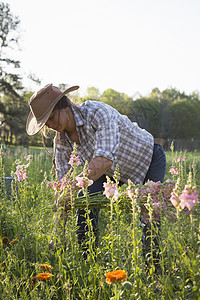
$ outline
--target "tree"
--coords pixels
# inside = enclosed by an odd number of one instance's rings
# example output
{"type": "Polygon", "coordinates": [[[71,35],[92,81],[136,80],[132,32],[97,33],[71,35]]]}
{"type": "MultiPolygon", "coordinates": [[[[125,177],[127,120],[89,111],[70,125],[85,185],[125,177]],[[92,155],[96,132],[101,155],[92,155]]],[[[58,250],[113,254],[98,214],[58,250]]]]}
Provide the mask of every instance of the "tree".
{"type": "Polygon", "coordinates": [[[138,99],[134,101],[133,100],[133,104],[132,115],[131,120],[135,119],[139,126],[147,130],[153,135],[156,137],[161,137],[161,122],[160,109],[161,105],[157,99],[145,98],[138,99]]]}
{"type": "Polygon", "coordinates": [[[193,138],[195,139],[199,139],[200,135],[199,131],[200,125],[199,108],[200,110],[200,101],[198,105],[199,106],[188,99],[179,99],[169,104],[167,108],[171,115],[171,119],[169,123],[169,137],[171,138],[184,139],[189,139],[193,138]]]}
{"type": "Polygon", "coordinates": [[[98,101],[100,96],[99,89],[94,87],[88,87],[87,90],[87,94],[89,98],[89,99],[98,101]]]}
{"type": "Polygon", "coordinates": [[[15,60],[7,54],[9,49],[15,50],[15,47],[18,46],[18,41],[19,35],[17,31],[20,22],[18,17],[13,15],[11,12],[9,4],[0,2],[0,92],[3,92],[5,94],[11,94],[16,97],[19,97],[18,91],[22,90],[21,77],[13,70],[20,68],[20,62],[17,60],[15,60]],[[8,71],[12,68],[12,72],[8,71]]]}
{"type": "Polygon", "coordinates": [[[94,87],[88,87],[87,90],[87,94],[84,96],[79,98],[79,102],[81,102],[81,103],[86,101],[89,100],[99,101],[100,95],[99,89],[94,87]]]}
{"type": "Polygon", "coordinates": [[[132,98],[128,97],[129,96],[123,93],[120,93],[112,89],[107,89],[100,97],[100,101],[101,101],[108,104],[113,107],[117,110],[122,114],[129,116],[130,112],[131,114],[132,106],[132,102],[133,102],[132,98]]]}
{"type": "Polygon", "coordinates": [[[20,95],[22,94],[23,88],[20,75],[15,71],[20,69],[20,61],[13,59],[14,55],[13,54],[18,46],[18,39],[19,35],[17,30],[20,22],[18,17],[13,15],[11,12],[9,4],[0,2],[0,113],[1,131],[5,139],[5,134],[10,136],[12,142],[12,137],[14,132],[16,134],[20,126],[20,122],[16,121],[22,116],[22,105],[20,102],[20,95]]]}

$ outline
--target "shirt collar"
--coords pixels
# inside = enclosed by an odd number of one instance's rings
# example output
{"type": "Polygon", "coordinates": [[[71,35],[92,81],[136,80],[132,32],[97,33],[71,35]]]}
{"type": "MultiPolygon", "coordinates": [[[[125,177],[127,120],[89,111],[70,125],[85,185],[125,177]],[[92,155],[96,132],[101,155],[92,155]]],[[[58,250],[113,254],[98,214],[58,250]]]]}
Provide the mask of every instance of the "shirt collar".
{"type": "Polygon", "coordinates": [[[72,109],[73,114],[74,112],[74,117],[76,122],[76,126],[83,126],[85,124],[85,120],[83,119],[83,115],[81,111],[81,106],[73,106],[71,107],[72,109]]]}
{"type": "MultiPolygon", "coordinates": [[[[76,125],[77,127],[82,126],[86,123],[85,122],[83,118],[83,115],[81,111],[81,106],[72,106],[71,108],[74,115],[75,121],[76,121],[76,125]]],[[[60,133],[60,140],[64,142],[69,139],[68,138],[67,135],[65,131],[64,131],[60,133]]]]}

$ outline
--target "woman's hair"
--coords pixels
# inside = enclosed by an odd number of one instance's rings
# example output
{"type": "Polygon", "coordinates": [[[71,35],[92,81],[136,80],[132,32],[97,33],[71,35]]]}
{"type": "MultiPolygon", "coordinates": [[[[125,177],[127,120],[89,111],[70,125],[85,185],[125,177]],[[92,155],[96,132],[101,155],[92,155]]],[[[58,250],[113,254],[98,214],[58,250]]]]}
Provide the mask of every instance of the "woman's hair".
{"type": "MultiPolygon", "coordinates": [[[[64,108],[73,106],[74,105],[66,95],[64,95],[58,102],[55,106],[52,112],[57,111],[55,110],[60,110],[64,108]]],[[[47,138],[52,138],[52,133],[55,133],[55,131],[51,129],[50,129],[45,125],[42,130],[42,135],[47,138]]],[[[44,141],[43,144],[44,146],[44,141]]]]}
{"type": "Polygon", "coordinates": [[[53,110],[53,111],[63,109],[61,108],[71,107],[72,105],[71,101],[69,99],[65,94],[58,102],[55,106],[53,110]]]}

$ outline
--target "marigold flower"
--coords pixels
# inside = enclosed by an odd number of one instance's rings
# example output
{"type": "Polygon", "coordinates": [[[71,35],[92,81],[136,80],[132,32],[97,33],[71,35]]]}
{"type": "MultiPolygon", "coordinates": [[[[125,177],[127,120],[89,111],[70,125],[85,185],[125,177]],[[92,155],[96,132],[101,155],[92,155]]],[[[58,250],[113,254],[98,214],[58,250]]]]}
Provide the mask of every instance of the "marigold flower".
{"type": "Polygon", "coordinates": [[[54,268],[49,265],[45,264],[40,264],[39,267],[42,268],[49,270],[53,269],[54,268]]]}
{"type": "Polygon", "coordinates": [[[112,271],[105,274],[105,275],[107,278],[106,277],[106,282],[109,284],[117,283],[121,283],[122,281],[126,280],[127,276],[127,275],[124,270],[115,270],[117,271],[112,271]]]}
{"type": "Polygon", "coordinates": [[[3,237],[1,240],[4,245],[6,245],[7,244],[9,240],[8,237],[3,237]]]}
{"type": "Polygon", "coordinates": [[[44,273],[40,273],[37,275],[36,276],[39,280],[43,281],[48,280],[53,276],[55,276],[53,274],[46,272],[44,273]]]}
{"type": "Polygon", "coordinates": [[[18,240],[19,238],[18,236],[17,238],[11,241],[10,244],[11,245],[15,244],[18,240]]]}

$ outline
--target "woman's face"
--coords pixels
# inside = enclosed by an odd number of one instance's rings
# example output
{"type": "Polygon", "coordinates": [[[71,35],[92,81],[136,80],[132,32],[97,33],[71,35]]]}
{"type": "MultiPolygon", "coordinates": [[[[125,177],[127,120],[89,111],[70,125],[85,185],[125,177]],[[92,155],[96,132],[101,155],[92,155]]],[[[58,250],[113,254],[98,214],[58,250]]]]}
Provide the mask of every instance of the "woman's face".
{"type": "Polygon", "coordinates": [[[63,113],[64,113],[63,109],[59,110],[58,109],[54,111],[53,111],[50,116],[46,123],[45,124],[47,127],[59,132],[62,132],[65,128],[65,124],[64,120],[65,121],[63,117],[63,113]]]}

